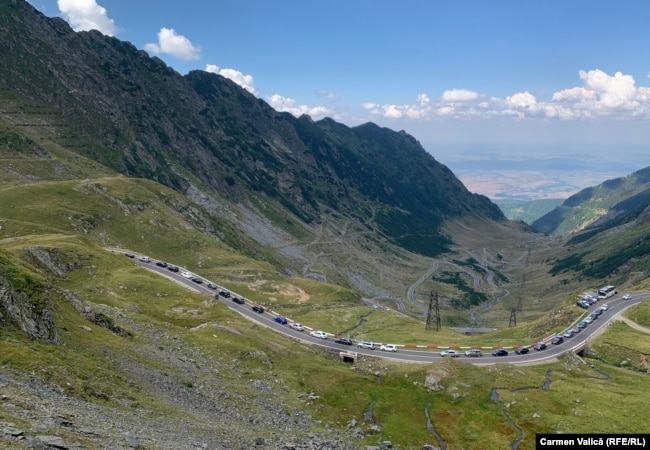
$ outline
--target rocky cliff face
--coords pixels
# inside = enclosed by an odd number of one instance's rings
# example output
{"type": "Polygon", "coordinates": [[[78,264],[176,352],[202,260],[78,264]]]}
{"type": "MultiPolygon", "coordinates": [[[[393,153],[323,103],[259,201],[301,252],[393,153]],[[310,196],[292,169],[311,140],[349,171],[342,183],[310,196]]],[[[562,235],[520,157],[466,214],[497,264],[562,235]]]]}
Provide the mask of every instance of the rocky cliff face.
{"type": "Polygon", "coordinates": [[[0,272],[0,326],[16,326],[28,335],[30,339],[39,340],[45,340],[51,342],[57,343],[60,339],[55,327],[51,309],[48,303],[42,304],[33,300],[30,296],[23,292],[18,291],[13,288],[11,282],[0,272]]]}
{"type": "Polygon", "coordinates": [[[23,0],[0,1],[0,56],[3,62],[0,72],[0,109],[5,120],[35,130],[48,130],[48,139],[127,175],[155,180],[186,194],[194,187],[212,196],[238,203],[267,203],[273,206],[256,210],[279,224],[297,220],[305,225],[320,224],[331,211],[348,220],[353,219],[384,238],[408,250],[430,256],[446,251],[449,240],[440,232],[444,220],[470,213],[496,220],[504,219],[499,209],[486,198],[470,193],[450,171],[428,154],[412,136],[369,124],[351,128],[330,119],[318,121],[279,112],[226,78],[198,70],[183,76],[130,44],[94,31],[74,33],[62,19],[45,17],[23,0]]]}

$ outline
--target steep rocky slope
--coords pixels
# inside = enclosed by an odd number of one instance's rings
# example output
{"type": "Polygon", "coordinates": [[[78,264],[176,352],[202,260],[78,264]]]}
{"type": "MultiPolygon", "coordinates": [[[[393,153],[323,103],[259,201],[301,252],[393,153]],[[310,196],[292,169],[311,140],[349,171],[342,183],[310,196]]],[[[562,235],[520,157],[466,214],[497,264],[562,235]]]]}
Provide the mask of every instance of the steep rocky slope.
{"type": "Polygon", "coordinates": [[[447,218],[473,214],[503,221],[502,212],[486,198],[469,192],[451,172],[427,153],[413,137],[369,124],[351,128],[328,119],[315,122],[305,116],[298,118],[278,112],[231,81],[214,74],[196,71],[183,76],[129,43],[94,32],[74,33],[62,19],[45,17],[23,0],[0,1],[0,30],[2,66],[0,77],[0,104],[3,120],[27,130],[37,131],[58,144],[128,176],[149,178],[188,194],[196,193],[241,205],[252,212],[265,217],[294,238],[300,238],[291,222],[313,227],[337,215],[348,221],[355,221],[368,232],[408,250],[432,257],[448,250],[449,238],[441,233],[441,226],[447,218]]]}

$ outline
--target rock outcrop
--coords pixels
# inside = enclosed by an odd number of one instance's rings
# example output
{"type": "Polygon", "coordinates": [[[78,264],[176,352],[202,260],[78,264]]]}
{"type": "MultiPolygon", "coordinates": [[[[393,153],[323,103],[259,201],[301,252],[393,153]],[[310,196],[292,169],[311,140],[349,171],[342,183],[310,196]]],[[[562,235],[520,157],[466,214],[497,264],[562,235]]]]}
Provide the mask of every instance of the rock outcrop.
{"type": "Polygon", "coordinates": [[[40,339],[56,343],[60,342],[60,338],[55,328],[51,308],[49,302],[40,297],[37,301],[24,292],[19,291],[13,288],[11,283],[4,274],[0,271],[0,326],[11,324],[19,328],[27,334],[30,338],[35,340],[40,339]]]}

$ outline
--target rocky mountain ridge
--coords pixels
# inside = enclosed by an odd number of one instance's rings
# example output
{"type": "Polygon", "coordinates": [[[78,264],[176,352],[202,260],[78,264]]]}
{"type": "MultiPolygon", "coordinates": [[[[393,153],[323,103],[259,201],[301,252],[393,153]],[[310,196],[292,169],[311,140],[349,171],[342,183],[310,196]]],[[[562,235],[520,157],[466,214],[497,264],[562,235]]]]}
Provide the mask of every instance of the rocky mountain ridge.
{"type": "Polygon", "coordinates": [[[551,235],[564,235],[586,229],[600,227],[614,220],[650,203],[650,167],[646,167],[624,177],[615,178],[604,182],[599,185],[584,189],[568,198],[561,204],[532,223],[532,227],[538,231],[551,235]]]}
{"type": "Polygon", "coordinates": [[[369,124],[351,128],[327,118],[316,122],[305,116],[298,118],[278,112],[228,79],[198,70],[183,76],[130,44],[94,31],[74,33],[62,19],[45,17],[23,0],[2,0],[0,25],[3,65],[0,81],[3,120],[27,130],[37,128],[54,142],[128,176],[149,178],[186,194],[195,189],[207,197],[243,205],[268,218],[295,238],[295,231],[286,223],[297,221],[302,228],[321,224],[332,213],[357,222],[368,231],[409,251],[432,257],[448,250],[450,239],[440,229],[447,219],[469,214],[503,221],[502,212],[485,197],[470,193],[448,168],[437,162],[412,136],[369,124]],[[273,214],[259,207],[259,203],[272,204],[273,214]]]}

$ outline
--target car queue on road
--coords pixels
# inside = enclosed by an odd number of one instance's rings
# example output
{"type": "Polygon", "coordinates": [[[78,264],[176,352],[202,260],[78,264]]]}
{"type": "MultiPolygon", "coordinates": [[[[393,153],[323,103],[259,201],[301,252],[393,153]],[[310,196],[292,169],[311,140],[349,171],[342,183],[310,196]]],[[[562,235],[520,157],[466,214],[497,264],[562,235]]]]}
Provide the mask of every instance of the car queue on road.
{"type": "MultiPolygon", "coordinates": [[[[194,283],[218,292],[214,294],[216,298],[231,299],[233,303],[240,305],[250,304],[250,310],[262,315],[266,311],[270,311],[270,321],[276,325],[285,326],[290,330],[300,333],[306,329],[310,330],[309,335],[327,346],[332,346],[328,342],[328,337],[333,337],[333,342],[338,345],[353,346],[354,342],[351,338],[328,333],[324,331],[309,328],[300,323],[291,320],[270,310],[270,309],[237,295],[213,282],[203,283],[203,279],[189,271],[162,261],[156,261],[155,266],[166,269],[175,273],[181,271],[180,276],[194,283]]],[[[567,339],[574,336],[595,320],[603,313],[609,309],[609,305],[605,304],[592,312],[579,323],[566,331],[564,334],[552,335],[534,345],[515,346],[515,355],[528,355],[530,348],[540,351],[547,349],[547,342],[556,345],[560,345],[567,339]]],[[[394,353],[398,351],[398,347],[403,347],[403,350],[412,350],[414,354],[431,354],[421,351],[432,346],[399,345],[382,343],[377,345],[373,342],[367,341],[356,342],[357,350],[368,350],[372,351],[377,348],[389,353],[394,353]]],[[[463,355],[469,358],[484,356],[479,348],[472,348],[462,353],[454,348],[448,348],[440,353],[441,357],[449,356],[455,358],[463,355]]],[[[495,357],[509,356],[509,352],[504,348],[495,348],[490,354],[495,357]]],[[[146,256],[141,256],[137,259],[145,267],[151,267],[152,259],[146,256]]],[[[626,301],[632,298],[628,293],[620,297],[626,301]]],[[[128,253],[124,253],[127,257],[135,259],[135,255],[128,253]]]]}

